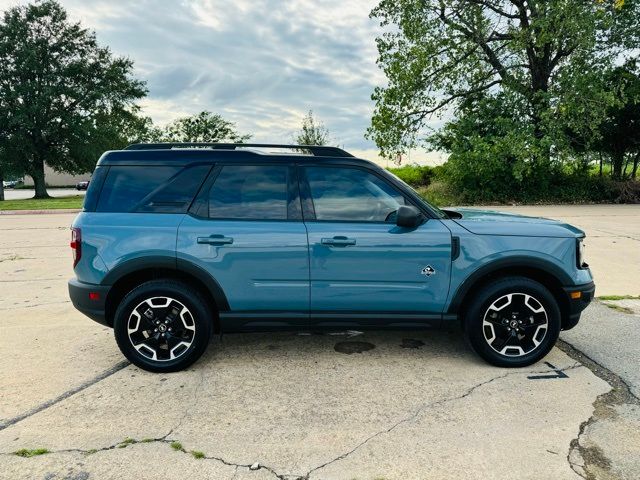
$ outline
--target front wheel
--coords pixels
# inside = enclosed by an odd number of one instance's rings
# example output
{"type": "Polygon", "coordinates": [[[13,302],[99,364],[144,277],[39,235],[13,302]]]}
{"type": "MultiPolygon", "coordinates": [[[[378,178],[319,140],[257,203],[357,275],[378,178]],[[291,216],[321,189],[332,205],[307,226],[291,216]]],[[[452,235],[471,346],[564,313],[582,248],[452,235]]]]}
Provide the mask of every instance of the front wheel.
{"type": "Polygon", "coordinates": [[[464,315],[464,331],[467,340],[476,353],[491,364],[502,367],[524,367],[539,361],[550,351],[557,341],[561,326],[560,310],[554,297],[542,284],[525,277],[505,277],[489,283],[474,296],[464,315]]]}
{"type": "Polygon", "coordinates": [[[212,328],[212,315],[208,304],[197,291],[180,282],[169,280],[153,280],[142,284],[134,289],[125,296],[116,311],[114,321],[114,332],[117,343],[122,352],[132,363],[145,370],[157,372],[170,372],[182,370],[196,361],[204,352],[209,342],[212,328]]]}

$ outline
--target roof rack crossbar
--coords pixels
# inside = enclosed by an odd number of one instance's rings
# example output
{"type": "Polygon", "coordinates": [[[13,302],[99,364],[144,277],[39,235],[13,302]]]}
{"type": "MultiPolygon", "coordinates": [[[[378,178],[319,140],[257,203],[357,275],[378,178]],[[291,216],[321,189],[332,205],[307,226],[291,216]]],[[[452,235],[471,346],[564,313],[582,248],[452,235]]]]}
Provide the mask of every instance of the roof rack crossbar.
{"type": "Polygon", "coordinates": [[[249,148],[253,147],[266,148],[284,148],[309,151],[313,156],[344,157],[354,157],[351,154],[341,148],[329,146],[305,145],[277,144],[241,143],[217,143],[195,142],[169,142],[165,143],[138,143],[127,146],[124,150],[168,150],[176,148],[204,148],[226,150],[234,150],[238,148],[249,148]]]}

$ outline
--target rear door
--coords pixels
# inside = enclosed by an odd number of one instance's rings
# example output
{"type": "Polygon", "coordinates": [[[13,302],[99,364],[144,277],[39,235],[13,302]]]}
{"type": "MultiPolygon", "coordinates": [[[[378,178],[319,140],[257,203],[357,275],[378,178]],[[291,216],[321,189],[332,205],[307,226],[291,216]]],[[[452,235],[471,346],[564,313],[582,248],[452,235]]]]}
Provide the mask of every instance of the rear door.
{"type": "Polygon", "coordinates": [[[350,166],[317,166],[300,166],[305,221],[309,239],[311,294],[310,306],[312,322],[325,325],[338,324],[346,320],[355,325],[361,324],[430,325],[439,323],[449,287],[451,255],[451,233],[438,219],[429,219],[416,228],[402,228],[395,225],[395,213],[400,205],[410,204],[410,200],[385,179],[372,170],[350,166]]]}
{"type": "Polygon", "coordinates": [[[229,304],[229,312],[220,313],[224,328],[228,331],[239,330],[259,324],[265,327],[304,325],[308,324],[309,288],[308,251],[306,230],[301,215],[301,210],[295,168],[286,164],[244,164],[230,163],[217,165],[203,187],[204,191],[199,197],[200,204],[195,213],[187,215],[179,228],[177,248],[178,259],[188,261],[205,269],[221,287],[229,304]]]}

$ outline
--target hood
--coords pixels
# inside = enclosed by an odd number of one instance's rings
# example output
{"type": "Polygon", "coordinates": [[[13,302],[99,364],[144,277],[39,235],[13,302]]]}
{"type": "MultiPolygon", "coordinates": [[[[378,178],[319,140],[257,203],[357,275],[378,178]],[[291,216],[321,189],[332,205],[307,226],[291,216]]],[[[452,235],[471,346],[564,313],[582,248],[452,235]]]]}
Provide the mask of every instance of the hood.
{"type": "Polygon", "coordinates": [[[474,234],[489,235],[503,235],[549,237],[581,237],[585,235],[583,231],[569,224],[555,220],[539,217],[532,217],[496,211],[453,207],[444,211],[453,212],[452,219],[460,225],[474,234]]]}

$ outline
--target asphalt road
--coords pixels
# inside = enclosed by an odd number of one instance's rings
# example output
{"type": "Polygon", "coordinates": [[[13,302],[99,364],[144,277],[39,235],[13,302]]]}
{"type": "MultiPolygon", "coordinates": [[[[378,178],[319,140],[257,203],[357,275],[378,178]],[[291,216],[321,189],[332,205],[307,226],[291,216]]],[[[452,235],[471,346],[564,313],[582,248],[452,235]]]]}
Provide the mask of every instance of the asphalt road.
{"type": "MultiPolygon", "coordinates": [[[[26,199],[33,198],[35,191],[31,189],[5,189],[5,199],[7,200],[26,199]]],[[[79,191],[74,188],[49,188],[48,191],[49,195],[55,197],[62,197],[74,195],[84,195],[87,191],[79,191]]]]}
{"type": "MultiPolygon", "coordinates": [[[[94,323],[75,311],[67,299],[66,280],[72,274],[68,230],[73,214],[0,216],[0,359],[0,479],[242,478],[375,479],[637,479],[640,471],[640,416],[637,360],[640,354],[640,316],[622,313],[597,303],[587,309],[578,328],[560,335],[564,341],[540,363],[520,370],[499,369],[485,364],[467,349],[458,332],[403,332],[369,333],[351,338],[339,335],[251,334],[214,338],[205,356],[186,372],[163,375],[147,373],[127,364],[116,347],[111,330],[94,323]],[[48,453],[27,459],[16,455],[16,450],[46,448],[48,453]],[[342,353],[362,349],[362,353],[342,353]]],[[[640,211],[625,213],[624,223],[612,215],[600,228],[622,238],[637,236],[636,224],[640,211]]],[[[630,267],[616,272],[628,282],[637,282],[639,272],[630,267]]],[[[589,252],[593,259],[605,254],[592,245],[589,252]]],[[[622,252],[632,260],[638,249],[622,252]]]]}

